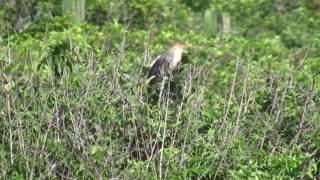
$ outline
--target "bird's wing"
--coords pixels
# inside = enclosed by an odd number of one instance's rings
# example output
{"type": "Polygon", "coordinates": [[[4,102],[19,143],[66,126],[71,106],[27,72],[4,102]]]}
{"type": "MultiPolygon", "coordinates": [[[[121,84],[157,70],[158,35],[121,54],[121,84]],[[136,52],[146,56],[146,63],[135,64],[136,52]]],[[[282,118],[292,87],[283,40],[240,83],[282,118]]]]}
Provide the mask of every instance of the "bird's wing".
{"type": "Polygon", "coordinates": [[[149,75],[147,76],[151,77],[152,75],[159,76],[164,73],[164,70],[168,68],[164,68],[166,67],[168,63],[166,63],[166,54],[164,54],[159,56],[151,63],[151,64],[149,68],[149,75]]]}
{"type": "Polygon", "coordinates": [[[152,68],[158,59],[160,59],[161,55],[158,56],[158,57],[153,60],[149,66],[149,68],[152,68]]]}

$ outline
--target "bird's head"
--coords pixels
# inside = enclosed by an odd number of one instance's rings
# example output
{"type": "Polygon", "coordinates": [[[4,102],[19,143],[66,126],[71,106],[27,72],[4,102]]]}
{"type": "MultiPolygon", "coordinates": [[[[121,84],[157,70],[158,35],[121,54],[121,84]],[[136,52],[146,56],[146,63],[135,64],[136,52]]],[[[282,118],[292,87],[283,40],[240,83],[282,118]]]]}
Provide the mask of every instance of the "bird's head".
{"type": "Polygon", "coordinates": [[[170,49],[175,50],[183,50],[186,46],[183,44],[179,43],[175,43],[171,45],[173,46],[170,47],[170,49]]]}
{"type": "Polygon", "coordinates": [[[187,47],[183,44],[179,43],[175,43],[171,45],[169,49],[169,52],[174,53],[182,54],[184,52],[184,48],[187,47]]]}

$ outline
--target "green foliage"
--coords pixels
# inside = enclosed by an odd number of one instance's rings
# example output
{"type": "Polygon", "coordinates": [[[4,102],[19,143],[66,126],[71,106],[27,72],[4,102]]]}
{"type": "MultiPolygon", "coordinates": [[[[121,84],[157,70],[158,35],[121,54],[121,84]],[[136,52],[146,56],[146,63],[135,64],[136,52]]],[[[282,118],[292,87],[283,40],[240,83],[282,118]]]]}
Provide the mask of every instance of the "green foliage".
{"type": "Polygon", "coordinates": [[[31,179],[38,178],[61,179],[66,178],[89,179],[293,179],[316,179],[320,174],[319,167],[320,127],[318,122],[320,97],[319,53],[319,11],[310,7],[310,1],[229,0],[204,0],[195,2],[186,0],[164,1],[148,0],[86,0],[86,22],[73,23],[72,17],[62,11],[62,1],[20,1],[16,4],[8,0],[0,9],[0,152],[1,179],[31,179]],[[159,97],[161,82],[154,87],[154,92],[150,92],[144,76],[151,61],[174,41],[184,42],[187,46],[179,71],[171,82],[165,83],[163,96],[159,97]],[[231,30],[228,34],[221,31],[224,22],[220,19],[223,13],[230,14],[231,30]],[[31,2],[34,8],[29,7],[31,2]]]}

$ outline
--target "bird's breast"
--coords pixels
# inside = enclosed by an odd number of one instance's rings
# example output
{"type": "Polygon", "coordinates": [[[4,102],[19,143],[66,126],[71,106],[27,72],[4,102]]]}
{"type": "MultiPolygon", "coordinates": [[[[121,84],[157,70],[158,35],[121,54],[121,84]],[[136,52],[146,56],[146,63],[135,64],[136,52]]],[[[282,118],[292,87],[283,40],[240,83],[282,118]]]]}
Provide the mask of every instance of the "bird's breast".
{"type": "Polygon", "coordinates": [[[182,56],[182,50],[178,50],[174,52],[172,65],[171,68],[172,69],[176,69],[181,60],[182,56]]]}

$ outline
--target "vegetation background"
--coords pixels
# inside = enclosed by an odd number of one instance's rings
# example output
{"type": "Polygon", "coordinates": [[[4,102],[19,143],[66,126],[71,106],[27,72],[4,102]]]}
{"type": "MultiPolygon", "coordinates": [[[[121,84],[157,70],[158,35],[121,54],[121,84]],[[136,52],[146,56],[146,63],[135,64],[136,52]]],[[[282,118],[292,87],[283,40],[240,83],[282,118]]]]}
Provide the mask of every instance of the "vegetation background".
{"type": "Polygon", "coordinates": [[[108,179],[311,179],[320,179],[320,125],[319,121],[320,99],[320,15],[320,0],[117,0],[0,0],[0,163],[1,179],[108,179]],[[162,103],[157,103],[157,93],[148,94],[145,81],[142,77],[148,64],[174,40],[188,45],[180,70],[174,81],[166,85],[170,93],[162,103]]]}

